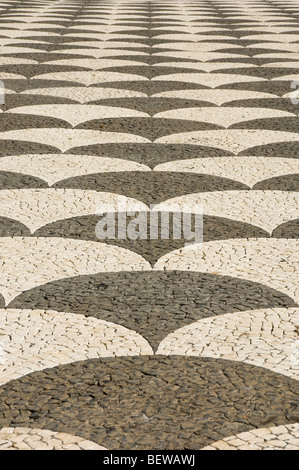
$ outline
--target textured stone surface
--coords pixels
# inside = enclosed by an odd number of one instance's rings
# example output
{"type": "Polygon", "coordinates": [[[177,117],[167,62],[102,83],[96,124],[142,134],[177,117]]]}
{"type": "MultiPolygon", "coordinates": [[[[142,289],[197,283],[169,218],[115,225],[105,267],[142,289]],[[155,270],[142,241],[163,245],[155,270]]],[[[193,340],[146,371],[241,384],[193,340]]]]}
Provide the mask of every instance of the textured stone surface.
{"type": "Polygon", "coordinates": [[[1,402],[5,405],[0,421],[2,427],[20,426],[49,429],[53,431],[68,432],[93,441],[105,447],[117,449],[199,449],[215,440],[252,429],[289,423],[295,420],[298,412],[298,381],[247,364],[213,359],[142,356],[138,358],[126,358],[89,360],[34,373],[0,387],[1,402]],[[233,395],[236,405],[231,403],[233,395]]]}
{"type": "Polygon", "coordinates": [[[152,349],[140,335],[119,325],[90,317],[62,312],[35,310],[9,310],[0,310],[0,321],[2,360],[0,367],[0,384],[4,383],[28,373],[62,364],[85,359],[114,356],[137,356],[141,354],[152,354],[152,349]]]}
{"type": "Polygon", "coordinates": [[[239,434],[235,436],[228,437],[202,449],[203,450],[299,450],[299,443],[298,424],[292,424],[294,425],[289,425],[260,429],[239,434]]]}
{"type": "Polygon", "coordinates": [[[52,432],[47,430],[18,427],[20,428],[4,428],[0,429],[0,450],[104,450],[106,449],[90,441],[65,433],[52,432]]]}
{"type": "Polygon", "coordinates": [[[21,294],[9,304],[9,308],[27,308],[49,309],[62,312],[79,313],[122,325],[139,333],[156,346],[168,334],[199,319],[221,315],[227,313],[236,313],[243,311],[274,307],[292,307],[296,305],[293,299],[281,292],[256,282],[231,277],[212,274],[177,271],[168,271],[142,272],[133,272],[103,273],[91,276],[79,276],[68,279],[63,279],[36,287],[21,294]]]}
{"type": "Polygon", "coordinates": [[[299,163],[298,103],[299,53],[298,0],[245,2],[239,0],[195,1],[123,1],[49,0],[10,1],[0,3],[0,428],[0,449],[106,449],[299,449],[298,424],[299,319],[298,314],[299,163]],[[188,240],[189,231],[177,236],[177,216],[189,216],[193,231],[200,204],[203,212],[203,240],[188,240]],[[115,217],[116,238],[100,239],[97,227],[102,212],[115,217]],[[124,228],[135,227],[135,237],[120,237],[121,219],[129,208],[134,209],[124,228]],[[141,240],[133,217],[137,210],[146,216],[141,240]],[[162,219],[171,213],[168,237],[162,238],[162,219]],[[151,240],[151,220],[157,216],[157,223],[151,240]]]}

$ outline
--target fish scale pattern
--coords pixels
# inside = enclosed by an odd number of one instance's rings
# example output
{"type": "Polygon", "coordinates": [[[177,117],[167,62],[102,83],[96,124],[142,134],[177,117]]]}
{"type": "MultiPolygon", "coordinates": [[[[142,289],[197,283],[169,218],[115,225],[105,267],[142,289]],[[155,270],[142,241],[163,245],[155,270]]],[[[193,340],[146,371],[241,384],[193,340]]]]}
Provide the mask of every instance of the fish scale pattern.
{"type": "MultiPolygon", "coordinates": [[[[0,2],[0,363],[0,450],[123,450],[182,450],[299,450],[299,292],[298,288],[299,188],[299,0],[149,0],[9,0],[0,2]],[[186,232],[176,237],[174,219],[178,215],[189,217],[193,228],[200,215],[203,239],[190,241],[186,232]],[[121,236],[120,227],[129,206],[142,215],[146,237],[140,237],[140,219],[134,226],[136,237],[121,236]],[[102,239],[97,231],[103,211],[115,221],[116,236],[102,239]],[[172,214],[168,237],[161,236],[163,221],[172,214]],[[158,237],[150,237],[153,219],[158,237]]],[[[128,218],[126,229],[135,221],[128,218]]]]}

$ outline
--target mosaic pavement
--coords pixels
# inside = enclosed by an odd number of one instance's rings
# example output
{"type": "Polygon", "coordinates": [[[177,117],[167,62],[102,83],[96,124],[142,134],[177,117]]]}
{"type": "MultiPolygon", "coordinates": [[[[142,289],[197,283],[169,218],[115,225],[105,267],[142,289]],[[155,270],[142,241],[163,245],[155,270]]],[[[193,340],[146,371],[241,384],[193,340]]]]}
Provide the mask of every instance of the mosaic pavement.
{"type": "MultiPolygon", "coordinates": [[[[0,449],[130,449],[225,449],[299,449],[299,282],[298,269],[299,207],[299,91],[299,0],[108,1],[94,0],[0,1],[0,78],[6,91],[0,109],[0,248],[1,252],[0,305],[0,449]],[[119,198],[147,214],[168,214],[174,206],[181,212],[201,204],[203,208],[203,242],[190,246],[170,233],[169,239],[99,239],[96,234],[97,207],[104,205],[120,217],[119,198]]],[[[157,231],[161,230],[162,219],[157,218],[157,231]]],[[[193,224],[197,213],[190,211],[193,224]]]]}

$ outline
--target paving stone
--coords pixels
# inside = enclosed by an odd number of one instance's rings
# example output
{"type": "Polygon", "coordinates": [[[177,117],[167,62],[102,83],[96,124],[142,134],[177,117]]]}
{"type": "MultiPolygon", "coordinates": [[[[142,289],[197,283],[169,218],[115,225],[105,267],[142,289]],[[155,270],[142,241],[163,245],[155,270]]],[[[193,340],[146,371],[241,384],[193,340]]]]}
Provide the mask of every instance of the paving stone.
{"type": "Polygon", "coordinates": [[[0,427],[0,450],[44,450],[141,449],[298,450],[298,376],[299,372],[298,267],[299,214],[298,209],[299,102],[298,0],[245,2],[239,0],[210,2],[174,0],[170,2],[78,1],[47,2],[14,0],[0,3],[0,267],[0,427]],[[98,209],[114,220],[116,237],[100,238],[98,209]],[[126,221],[124,230],[134,227],[134,237],[121,236],[119,229],[127,209],[119,205],[119,200],[132,204],[135,211],[126,221]],[[200,204],[203,212],[200,239],[190,238],[194,232],[200,204]],[[189,229],[177,237],[178,215],[189,218],[189,229]],[[162,237],[163,217],[170,216],[168,237],[162,237]],[[143,239],[133,214],[143,213],[143,239]],[[151,238],[151,217],[156,215],[155,236],[151,238]]]}

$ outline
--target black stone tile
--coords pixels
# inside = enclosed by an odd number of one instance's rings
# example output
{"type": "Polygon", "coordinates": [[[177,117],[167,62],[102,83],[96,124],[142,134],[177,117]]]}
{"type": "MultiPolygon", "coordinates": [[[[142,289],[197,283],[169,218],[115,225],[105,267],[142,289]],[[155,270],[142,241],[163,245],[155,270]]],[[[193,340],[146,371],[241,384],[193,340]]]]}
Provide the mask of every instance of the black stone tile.
{"type": "Polygon", "coordinates": [[[75,129],[80,129],[97,130],[107,132],[126,133],[141,136],[151,141],[155,141],[155,140],[168,135],[177,134],[184,132],[212,130],[222,129],[222,127],[212,123],[204,122],[189,121],[184,119],[172,119],[158,118],[144,117],[140,117],[108,118],[91,120],[77,125],[75,129]]]}
{"type": "Polygon", "coordinates": [[[299,112],[299,106],[295,105],[291,102],[290,98],[282,98],[276,97],[278,98],[272,97],[274,98],[267,98],[255,99],[255,98],[244,100],[234,100],[223,104],[222,107],[235,107],[256,108],[260,108],[275,109],[292,113],[298,116],[299,112]]]}
{"type": "MultiPolygon", "coordinates": [[[[97,223],[101,221],[101,217],[94,215],[74,217],[53,222],[46,225],[34,232],[32,236],[47,237],[56,237],[103,242],[107,244],[119,246],[137,253],[144,257],[152,266],[157,262],[160,257],[170,252],[183,247],[188,243],[197,243],[201,241],[200,234],[202,234],[202,240],[206,242],[213,240],[222,240],[236,238],[269,237],[268,233],[260,228],[249,224],[220,217],[203,216],[203,225],[197,227],[196,232],[199,238],[195,238],[195,217],[192,213],[190,230],[193,231],[185,235],[181,226],[181,221],[185,220],[189,220],[187,214],[181,213],[173,216],[169,213],[169,223],[164,223],[169,229],[169,234],[168,239],[162,239],[161,234],[161,220],[159,212],[158,229],[158,234],[154,236],[157,239],[151,239],[150,234],[150,215],[142,214],[138,220],[145,220],[146,232],[143,231],[143,225],[137,225],[133,231],[136,233],[137,240],[133,240],[128,238],[124,240],[118,238],[118,222],[126,214],[120,214],[118,220],[118,214],[112,213],[108,216],[115,220],[115,239],[109,238],[101,238],[96,233],[96,229],[97,223]],[[175,226],[179,234],[179,238],[175,239],[173,227],[175,226]],[[145,239],[141,239],[141,233],[144,238],[145,239]]],[[[135,216],[126,218],[126,234],[129,224],[140,214],[136,212],[135,216]]]]}
{"type": "Polygon", "coordinates": [[[52,282],[36,287],[21,294],[9,304],[7,308],[36,309],[45,309],[82,314],[122,325],[143,335],[155,349],[162,339],[175,330],[204,318],[236,312],[266,308],[280,308],[296,306],[293,299],[278,291],[258,283],[226,276],[180,271],[155,271],[153,272],[134,272],[102,273],[95,275],[73,277],[52,282]]]}
{"type": "Polygon", "coordinates": [[[4,114],[0,114],[0,128],[2,132],[15,130],[22,129],[45,128],[58,128],[73,129],[72,125],[65,121],[61,119],[51,117],[43,116],[32,114],[14,114],[12,113],[6,114],[2,113],[4,114]]]}
{"type": "MultiPolygon", "coordinates": [[[[4,111],[23,106],[35,106],[43,104],[77,104],[77,101],[70,99],[57,97],[49,95],[48,96],[38,95],[39,94],[34,95],[30,94],[26,95],[16,94],[9,94],[5,96],[5,104],[0,105],[0,109],[4,111]]],[[[14,115],[14,119],[18,116],[14,115]]],[[[1,119],[4,117],[1,115],[1,119]]],[[[1,126],[1,120],[0,124],[1,126]]]]}
{"type": "Polygon", "coordinates": [[[286,117],[275,117],[259,119],[238,123],[231,125],[229,129],[255,129],[275,131],[297,133],[299,125],[299,120],[298,116],[292,117],[284,116],[286,117]]]}
{"type": "MultiPolygon", "coordinates": [[[[135,109],[135,110],[147,113],[152,116],[160,112],[164,112],[168,110],[177,109],[189,108],[193,107],[197,108],[202,107],[216,107],[216,105],[207,101],[201,101],[189,99],[170,98],[158,97],[147,97],[145,98],[141,97],[122,98],[101,99],[93,101],[88,102],[88,104],[97,104],[101,106],[108,106],[119,107],[129,109],[135,109]]],[[[152,121],[152,122],[154,126],[154,122],[152,121]]]]}
{"type": "Polygon", "coordinates": [[[290,68],[268,67],[254,67],[250,68],[250,67],[239,68],[235,69],[228,66],[227,69],[218,70],[213,73],[235,74],[254,77],[270,80],[288,75],[295,73],[299,74],[299,68],[295,68],[291,69],[290,68]]]}
{"type": "Polygon", "coordinates": [[[65,72],[80,71],[84,71],[88,70],[88,68],[80,66],[55,65],[47,64],[13,64],[11,65],[0,65],[0,73],[10,73],[22,75],[28,79],[30,79],[36,76],[45,74],[65,72]]]}
{"type": "MultiPolygon", "coordinates": [[[[243,83],[233,83],[229,85],[230,89],[240,90],[244,90],[260,92],[269,93],[276,95],[279,97],[283,96],[283,95],[292,91],[290,87],[291,84],[290,81],[270,81],[264,80],[266,81],[250,82],[250,81],[243,83]]],[[[220,89],[226,89],[228,85],[222,85],[216,88],[220,89]]]]}
{"type": "Polygon", "coordinates": [[[97,155],[103,157],[111,157],[124,159],[129,161],[133,161],[147,165],[153,168],[157,165],[170,161],[191,159],[195,158],[216,157],[234,156],[231,152],[215,148],[196,145],[180,144],[161,144],[153,143],[149,144],[137,143],[136,144],[126,143],[119,144],[102,144],[72,148],[68,153],[86,155],[97,155]]]}
{"type": "Polygon", "coordinates": [[[81,87],[85,86],[76,82],[71,82],[66,80],[64,81],[56,80],[34,79],[30,80],[20,79],[5,79],[4,81],[5,87],[11,89],[17,93],[20,93],[24,91],[36,89],[41,88],[49,88],[54,87],[52,88],[63,87],[81,87]]]}
{"type": "MultiPolygon", "coordinates": [[[[22,236],[30,236],[30,230],[24,225],[16,220],[5,217],[0,217],[0,237],[22,236]]],[[[2,304],[2,296],[0,295],[0,308],[4,308],[1,306],[2,304]]]]}
{"type": "Polygon", "coordinates": [[[15,172],[4,171],[0,171],[0,190],[5,189],[9,189],[32,188],[44,188],[48,187],[48,184],[40,178],[15,172]]]}
{"type": "Polygon", "coordinates": [[[20,141],[16,140],[15,141],[5,140],[0,140],[0,158],[12,155],[29,154],[47,154],[60,153],[60,150],[53,146],[50,146],[33,142],[20,141]]]}
{"type": "Polygon", "coordinates": [[[52,186],[55,188],[71,188],[86,189],[110,192],[135,198],[147,204],[156,204],[168,199],[192,193],[214,191],[235,190],[250,189],[244,184],[237,181],[210,175],[205,175],[189,173],[169,172],[155,172],[127,171],[125,172],[118,172],[100,173],[69,178],[59,182],[52,186]]]}
{"type": "Polygon", "coordinates": [[[151,80],[145,81],[132,81],[125,82],[127,81],[115,82],[108,82],[92,85],[97,87],[106,88],[114,88],[135,91],[144,93],[149,96],[159,93],[170,91],[179,90],[186,90],[205,89],[209,88],[200,84],[175,81],[166,81],[162,80],[150,81],[151,80]]]}
{"type": "Polygon", "coordinates": [[[299,237],[299,219],[295,219],[282,224],[273,231],[272,236],[274,238],[287,238],[298,239],[299,237]]]}
{"type": "MultiPolygon", "coordinates": [[[[99,69],[102,71],[109,72],[107,71],[128,74],[133,74],[138,75],[150,80],[157,77],[165,75],[180,74],[185,72],[192,73],[198,73],[197,68],[185,70],[180,67],[168,66],[163,67],[163,66],[156,67],[153,65],[142,65],[138,66],[134,65],[124,65],[116,67],[111,66],[106,67],[103,69],[99,69]]],[[[132,56],[132,60],[135,60],[134,56],[132,56]]]]}
{"type": "Polygon", "coordinates": [[[239,153],[240,156],[244,155],[257,156],[273,157],[294,158],[299,158],[299,142],[279,142],[265,145],[252,147],[243,151],[239,153]]]}
{"type": "Polygon", "coordinates": [[[268,427],[298,422],[299,386],[297,381],[265,369],[243,363],[218,359],[174,356],[168,357],[143,356],[97,359],[77,362],[33,373],[4,385],[0,389],[1,403],[6,404],[0,419],[0,427],[15,427],[19,425],[69,433],[92,440],[110,449],[152,450],[183,449],[197,450],[219,439],[257,428],[268,427]],[[237,405],[232,407],[232,396],[237,405]]]}
{"type": "Polygon", "coordinates": [[[271,178],[266,180],[261,181],[256,184],[253,189],[268,190],[295,191],[299,191],[299,174],[288,174],[290,175],[285,175],[271,178]]]}

